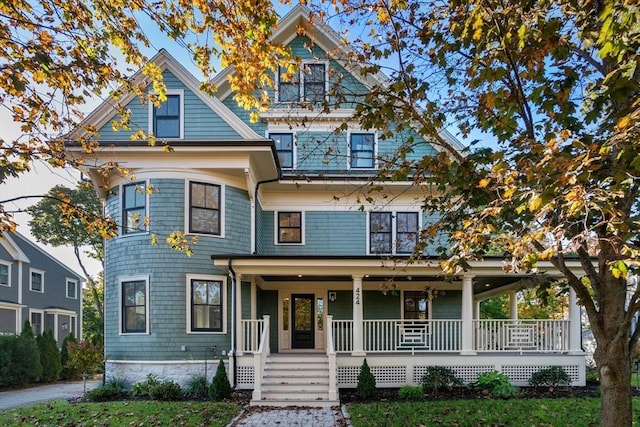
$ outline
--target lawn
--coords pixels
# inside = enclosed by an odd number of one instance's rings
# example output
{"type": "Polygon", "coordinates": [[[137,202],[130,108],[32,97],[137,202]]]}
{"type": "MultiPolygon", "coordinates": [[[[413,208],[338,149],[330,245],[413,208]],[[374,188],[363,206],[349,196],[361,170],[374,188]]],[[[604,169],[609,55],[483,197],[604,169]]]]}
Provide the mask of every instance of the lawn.
{"type": "Polygon", "coordinates": [[[238,405],[230,403],[198,402],[173,402],[137,401],[94,403],[71,403],[61,400],[53,402],[0,412],[0,425],[5,426],[71,426],[221,426],[227,425],[240,409],[238,405]]]}
{"type": "MultiPolygon", "coordinates": [[[[473,426],[533,426],[537,427],[548,426],[579,427],[599,425],[599,398],[577,398],[503,399],[484,398],[480,399],[416,402],[387,402],[360,404],[349,404],[348,409],[354,427],[401,426],[454,426],[458,427],[473,426]]],[[[640,398],[633,398],[634,419],[640,419],[640,398]]]]}

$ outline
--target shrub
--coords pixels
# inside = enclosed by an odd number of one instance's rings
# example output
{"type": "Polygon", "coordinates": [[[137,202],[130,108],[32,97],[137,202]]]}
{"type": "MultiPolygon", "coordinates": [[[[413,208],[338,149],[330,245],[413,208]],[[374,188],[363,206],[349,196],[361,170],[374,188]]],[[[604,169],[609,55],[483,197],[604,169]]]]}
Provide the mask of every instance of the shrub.
{"type": "Polygon", "coordinates": [[[451,389],[456,386],[463,386],[463,381],[455,375],[455,373],[452,369],[442,366],[429,366],[427,369],[422,381],[423,388],[435,392],[445,389],[451,389]]]}
{"type": "Polygon", "coordinates": [[[162,401],[170,401],[177,400],[181,399],[183,394],[180,385],[173,381],[166,380],[156,384],[149,389],[149,395],[151,399],[162,401]]]}
{"type": "Polygon", "coordinates": [[[65,337],[63,341],[62,346],[60,353],[61,357],[61,363],[62,367],[61,378],[66,380],[81,379],[81,373],[76,366],[72,366],[69,362],[69,343],[74,343],[74,345],[77,345],[77,340],[71,333],[65,337]]]}
{"type": "Polygon", "coordinates": [[[40,360],[40,353],[30,324],[27,320],[24,325],[22,333],[17,338],[15,347],[12,356],[11,364],[8,368],[15,378],[14,385],[23,386],[39,379],[42,374],[42,366],[40,360]]]}
{"type": "Polygon", "coordinates": [[[208,394],[208,383],[206,377],[203,375],[195,375],[188,380],[186,389],[188,395],[195,397],[206,397],[208,394]]]}
{"type": "Polygon", "coordinates": [[[424,395],[424,391],[422,385],[417,386],[413,386],[405,385],[398,390],[398,395],[400,399],[408,401],[418,401],[423,399],[424,395]]]}
{"type": "Polygon", "coordinates": [[[532,375],[529,381],[529,385],[533,387],[548,387],[569,386],[571,383],[571,378],[561,366],[552,366],[547,368],[539,370],[532,375]]]}
{"type": "Polygon", "coordinates": [[[589,382],[594,383],[598,383],[598,385],[600,381],[598,371],[596,368],[592,367],[587,367],[586,372],[586,380],[589,384],[589,382]]]}
{"type": "Polygon", "coordinates": [[[57,381],[59,378],[62,371],[62,366],[60,352],[58,349],[56,341],[51,330],[47,330],[38,336],[36,340],[40,356],[40,360],[42,367],[42,371],[41,380],[48,383],[57,381]]]}
{"type": "Polygon", "coordinates": [[[96,402],[101,402],[113,400],[123,397],[126,393],[127,385],[126,381],[119,379],[116,379],[109,381],[104,385],[88,391],[86,396],[89,401],[96,402]]]}
{"type": "Polygon", "coordinates": [[[216,373],[209,388],[209,395],[211,399],[217,400],[221,400],[230,397],[232,390],[228,378],[224,364],[224,363],[221,359],[217,368],[216,373]]]}
{"type": "Polygon", "coordinates": [[[67,364],[70,371],[79,373],[79,375],[84,374],[88,374],[90,375],[101,369],[103,365],[103,354],[102,347],[98,344],[94,344],[84,340],[79,342],[71,341],[67,343],[68,357],[67,364]]]}
{"type": "Polygon", "coordinates": [[[376,381],[374,376],[371,371],[365,358],[361,367],[359,374],[357,378],[357,393],[361,398],[366,399],[373,397],[376,393],[376,381]]]}
{"type": "Polygon", "coordinates": [[[502,397],[509,397],[514,395],[517,389],[511,383],[509,377],[504,374],[494,370],[480,374],[472,385],[475,388],[502,397]]]}
{"type": "Polygon", "coordinates": [[[135,384],[134,385],[130,394],[137,397],[150,396],[152,389],[160,384],[159,380],[156,375],[149,373],[151,374],[147,374],[146,380],[135,384]]]}

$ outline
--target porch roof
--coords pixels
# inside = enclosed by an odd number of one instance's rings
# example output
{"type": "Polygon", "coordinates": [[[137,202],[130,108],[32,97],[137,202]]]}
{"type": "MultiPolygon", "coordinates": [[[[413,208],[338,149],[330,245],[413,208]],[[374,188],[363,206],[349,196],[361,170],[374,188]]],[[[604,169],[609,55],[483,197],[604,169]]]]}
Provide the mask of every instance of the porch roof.
{"type": "MultiPolygon", "coordinates": [[[[270,255],[211,255],[214,266],[225,268],[243,276],[259,276],[265,281],[315,281],[319,280],[350,281],[355,276],[361,276],[364,282],[370,281],[393,280],[397,282],[440,281],[451,280],[443,275],[440,259],[430,258],[412,262],[409,257],[351,256],[292,256],[270,255]]],[[[469,263],[469,269],[455,276],[454,281],[459,280],[464,276],[472,276],[475,297],[488,297],[513,289],[529,286],[561,276],[560,272],[549,262],[540,262],[536,272],[510,272],[505,270],[505,258],[495,257],[469,263]]],[[[580,269],[579,261],[568,260],[570,267],[580,269]]]]}

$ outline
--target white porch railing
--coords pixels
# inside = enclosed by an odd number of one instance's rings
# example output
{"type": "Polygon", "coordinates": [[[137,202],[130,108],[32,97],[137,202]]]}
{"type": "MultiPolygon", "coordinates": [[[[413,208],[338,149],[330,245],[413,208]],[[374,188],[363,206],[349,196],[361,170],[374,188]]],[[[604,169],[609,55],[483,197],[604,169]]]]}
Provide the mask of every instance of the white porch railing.
{"type": "Polygon", "coordinates": [[[262,400],[262,375],[266,363],[267,357],[270,353],[269,339],[270,335],[270,315],[263,315],[263,327],[260,336],[260,343],[257,351],[254,351],[254,389],[252,395],[253,400],[262,400]]]}
{"type": "MultiPolygon", "coordinates": [[[[333,329],[331,328],[327,328],[326,339],[326,353],[328,358],[329,366],[329,400],[336,400],[338,395],[337,378],[336,352],[334,348],[333,329]]],[[[327,315],[327,322],[330,326],[333,320],[331,315],[327,315]]]]}
{"type": "Polygon", "coordinates": [[[253,353],[259,350],[260,343],[260,339],[263,334],[265,326],[265,323],[264,319],[255,319],[251,320],[243,319],[241,322],[241,346],[240,351],[244,353],[253,353]]]}
{"type": "MultiPolygon", "coordinates": [[[[412,352],[461,352],[462,320],[458,319],[448,320],[363,320],[364,351],[369,353],[412,352]]],[[[570,320],[518,320],[502,319],[500,320],[473,320],[473,350],[480,352],[501,352],[520,351],[543,352],[569,352],[569,344],[570,320]]],[[[349,353],[353,351],[353,334],[354,324],[353,320],[335,320],[327,318],[327,330],[331,337],[335,353],[349,353]]]]}
{"type": "Polygon", "coordinates": [[[501,320],[486,320],[474,320],[474,345],[476,351],[521,351],[544,352],[564,352],[570,350],[569,336],[570,332],[570,320],[511,320],[507,319],[501,320]]]}

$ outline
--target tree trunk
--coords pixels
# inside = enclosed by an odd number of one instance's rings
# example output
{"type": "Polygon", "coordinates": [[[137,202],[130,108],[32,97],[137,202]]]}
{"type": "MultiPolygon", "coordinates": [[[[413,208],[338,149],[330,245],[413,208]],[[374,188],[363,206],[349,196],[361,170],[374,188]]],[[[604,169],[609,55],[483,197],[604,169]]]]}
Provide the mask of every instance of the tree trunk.
{"type": "Polygon", "coordinates": [[[618,342],[612,342],[610,346],[604,351],[596,351],[595,357],[601,384],[601,409],[600,424],[604,427],[623,427],[632,425],[631,380],[631,365],[627,343],[619,339],[618,342]]]}

